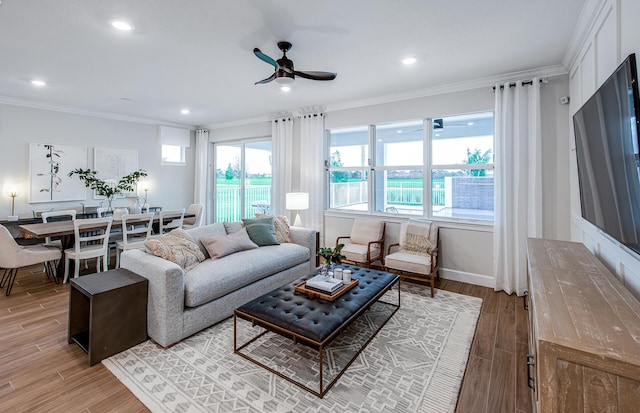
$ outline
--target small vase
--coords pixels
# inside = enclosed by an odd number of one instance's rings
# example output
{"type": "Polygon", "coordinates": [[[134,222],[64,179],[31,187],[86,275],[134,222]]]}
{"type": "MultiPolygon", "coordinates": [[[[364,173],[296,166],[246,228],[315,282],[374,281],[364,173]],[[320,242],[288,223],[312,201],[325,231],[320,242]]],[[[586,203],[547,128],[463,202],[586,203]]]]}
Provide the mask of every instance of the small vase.
{"type": "Polygon", "coordinates": [[[325,262],[322,266],[321,271],[321,275],[332,277],[333,276],[333,272],[334,264],[329,262],[325,262]]]}
{"type": "Polygon", "coordinates": [[[139,202],[139,198],[137,197],[127,197],[127,200],[129,213],[133,214],[137,214],[141,212],[141,208],[139,202]]]}

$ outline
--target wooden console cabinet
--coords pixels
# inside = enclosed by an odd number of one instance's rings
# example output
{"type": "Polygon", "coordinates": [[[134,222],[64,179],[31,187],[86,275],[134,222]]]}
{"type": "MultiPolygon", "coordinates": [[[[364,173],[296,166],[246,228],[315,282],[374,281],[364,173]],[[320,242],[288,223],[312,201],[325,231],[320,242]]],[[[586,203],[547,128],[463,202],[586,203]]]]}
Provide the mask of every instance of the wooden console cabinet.
{"type": "Polygon", "coordinates": [[[529,294],[528,304],[529,318],[529,354],[527,366],[535,411],[546,413],[555,412],[636,412],[640,405],[640,303],[622,284],[583,244],[530,238],[527,245],[529,294]]]}

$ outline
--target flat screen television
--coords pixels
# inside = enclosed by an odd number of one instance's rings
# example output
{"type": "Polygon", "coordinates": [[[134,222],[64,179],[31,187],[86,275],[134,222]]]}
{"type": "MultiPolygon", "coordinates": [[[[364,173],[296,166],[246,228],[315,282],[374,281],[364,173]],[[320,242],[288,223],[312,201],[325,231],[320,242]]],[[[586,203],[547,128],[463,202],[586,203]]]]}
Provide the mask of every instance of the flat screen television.
{"type": "Polygon", "coordinates": [[[582,217],[627,247],[640,254],[640,168],[638,135],[640,118],[640,101],[638,91],[638,77],[635,54],[631,54],[624,61],[593,95],[573,116],[574,125],[582,217]]]}

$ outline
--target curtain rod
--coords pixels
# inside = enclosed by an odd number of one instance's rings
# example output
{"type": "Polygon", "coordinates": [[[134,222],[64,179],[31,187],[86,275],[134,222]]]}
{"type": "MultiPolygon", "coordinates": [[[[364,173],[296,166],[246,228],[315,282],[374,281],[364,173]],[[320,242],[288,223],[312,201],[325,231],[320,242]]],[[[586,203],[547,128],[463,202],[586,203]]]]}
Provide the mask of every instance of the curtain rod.
{"type": "MultiPolygon", "coordinates": [[[[522,81],[521,84],[523,86],[529,86],[533,84],[533,80],[528,80],[526,81],[522,81]]],[[[544,84],[548,83],[548,79],[546,78],[540,78],[538,83],[544,83],[544,84]]],[[[517,83],[518,82],[511,82],[510,84],[509,82],[509,87],[516,87],[517,83]]],[[[496,86],[492,86],[492,90],[496,91],[496,86]]],[[[500,89],[504,89],[504,85],[500,85],[500,89]]]]}

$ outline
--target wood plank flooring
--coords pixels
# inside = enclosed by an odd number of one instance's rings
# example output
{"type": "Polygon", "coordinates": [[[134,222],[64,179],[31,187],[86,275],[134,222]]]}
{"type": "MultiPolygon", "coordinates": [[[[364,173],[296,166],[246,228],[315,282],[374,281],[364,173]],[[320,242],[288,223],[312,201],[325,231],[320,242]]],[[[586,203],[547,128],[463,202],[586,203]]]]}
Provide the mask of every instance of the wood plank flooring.
{"type": "MultiPolygon", "coordinates": [[[[87,355],[76,345],[67,343],[67,328],[69,285],[57,285],[47,280],[40,265],[20,270],[11,295],[7,297],[0,290],[0,412],[148,412],[145,406],[100,363],[89,368],[87,355]]],[[[486,288],[448,280],[441,280],[438,288],[464,294],[483,298],[483,305],[457,405],[456,412],[517,413],[531,412],[530,394],[526,385],[527,315],[522,306],[522,299],[486,288]]]]}

